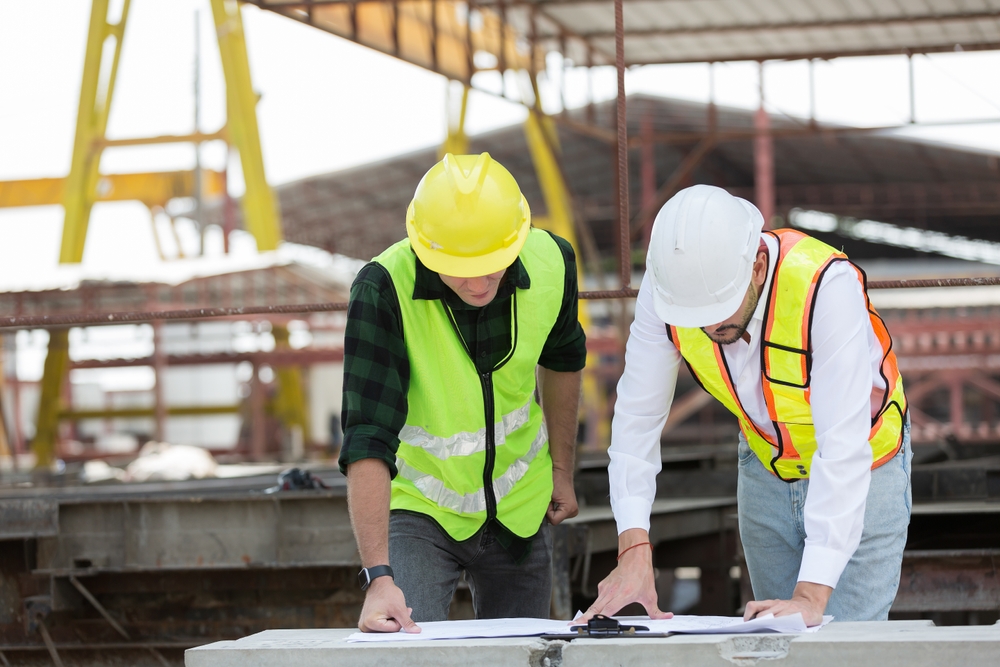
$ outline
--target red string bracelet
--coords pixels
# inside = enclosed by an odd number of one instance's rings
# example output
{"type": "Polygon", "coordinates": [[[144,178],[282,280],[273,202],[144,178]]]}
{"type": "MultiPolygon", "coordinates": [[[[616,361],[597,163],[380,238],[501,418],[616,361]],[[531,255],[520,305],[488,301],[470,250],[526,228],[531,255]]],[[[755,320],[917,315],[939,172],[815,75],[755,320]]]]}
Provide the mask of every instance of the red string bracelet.
{"type": "Polygon", "coordinates": [[[619,553],[616,560],[620,561],[621,557],[630,550],[643,545],[648,545],[652,548],[651,542],[647,541],[645,542],[641,542],[631,546],[619,553]]]}

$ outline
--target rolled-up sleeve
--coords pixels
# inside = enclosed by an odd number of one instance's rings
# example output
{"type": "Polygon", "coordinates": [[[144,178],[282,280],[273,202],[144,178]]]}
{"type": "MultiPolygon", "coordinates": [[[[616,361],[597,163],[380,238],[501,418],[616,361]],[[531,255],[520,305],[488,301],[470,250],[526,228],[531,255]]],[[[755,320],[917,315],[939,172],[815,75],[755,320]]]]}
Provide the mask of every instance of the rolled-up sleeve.
{"type": "Polygon", "coordinates": [[[393,478],[396,474],[396,453],[399,443],[398,434],[405,424],[410,370],[394,286],[386,271],[379,265],[371,263],[364,267],[352,285],[345,333],[343,399],[341,416],[344,439],[338,463],[343,473],[351,463],[367,458],[376,458],[385,461],[393,478]]]}

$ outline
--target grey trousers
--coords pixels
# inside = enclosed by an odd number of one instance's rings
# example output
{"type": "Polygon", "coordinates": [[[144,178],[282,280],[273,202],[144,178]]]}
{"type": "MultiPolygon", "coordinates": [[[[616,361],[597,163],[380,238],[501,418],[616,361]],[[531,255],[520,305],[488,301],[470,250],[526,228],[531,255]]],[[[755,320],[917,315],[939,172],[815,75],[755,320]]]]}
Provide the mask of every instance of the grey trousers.
{"type": "Polygon", "coordinates": [[[551,591],[551,538],[547,522],[535,536],[531,553],[519,566],[485,527],[468,540],[456,542],[446,536],[434,521],[421,515],[405,512],[392,512],[390,518],[389,543],[390,563],[393,569],[395,582],[404,594],[407,606],[412,608],[412,618],[416,623],[447,620],[450,604],[462,571],[465,571],[472,594],[476,618],[534,617],[549,618],[551,591]]]}

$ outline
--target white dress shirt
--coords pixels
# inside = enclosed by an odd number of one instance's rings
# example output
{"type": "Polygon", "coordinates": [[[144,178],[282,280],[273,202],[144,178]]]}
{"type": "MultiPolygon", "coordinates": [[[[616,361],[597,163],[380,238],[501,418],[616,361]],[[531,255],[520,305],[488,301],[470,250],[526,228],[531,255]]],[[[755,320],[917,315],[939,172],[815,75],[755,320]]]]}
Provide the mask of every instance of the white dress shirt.
{"type": "MultiPolygon", "coordinates": [[[[813,362],[811,380],[811,403],[817,446],[812,462],[804,519],[807,534],[798,580],[834,587],[860,541],[873,452],[868,441],[873,413],[879,408],[886,386],[879,369],[883,353],[867,314],[862,287],[852,266],[840,261],[828,269],[817,292],[812,332],[813,362]]],[[[661,470],[660,437],[674,393],[681,356],[667,335],[666,324],[656,316],[648,271],[640,287],[626,352],[626,366],[618,385],[612,432],[609,469],[611,502],[619,533],[634,528],[648,529],[656,475],[661,470]]],[[[722,346],[737,392],[746,414],[762,431],[775,436],[762,391],[759,346],[768,293],[778,252],[778,243],[771,235],[761,235],[770,251],[768,273],[758,306],[746,330],[750,339],[722,346]]]]}

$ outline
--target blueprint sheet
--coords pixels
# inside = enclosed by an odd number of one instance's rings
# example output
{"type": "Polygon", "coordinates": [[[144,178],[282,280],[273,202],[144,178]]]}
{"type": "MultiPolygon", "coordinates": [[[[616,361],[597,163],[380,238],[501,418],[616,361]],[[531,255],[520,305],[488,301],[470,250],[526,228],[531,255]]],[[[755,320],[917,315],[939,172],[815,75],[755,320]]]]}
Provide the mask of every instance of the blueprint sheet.
{"type": "MultiPolygon", "coordinates": [[[[403,633],[353,633],[345,641],[350,642],[387,642],[482,638],[523,637],[565,633],[570,630],[568,621],[530,618],[509,618],[432,622],[420,623],[422,632],[417,634],[403,633]]],[[[744,622],[741,617],[699,616],[678,616],[665,620],[654,620],[641,616],[615,617],[623,623],[647,626],[650,633],[724,634],[769,632],[780,633],[798,633],[815,632],[832,620],[831,616],[826,616],[821,626],[807,628],[800,614],[780,617],[767,616],[744,622]]]]}

